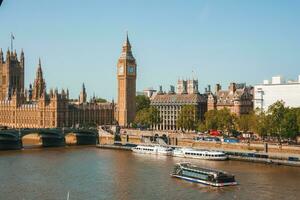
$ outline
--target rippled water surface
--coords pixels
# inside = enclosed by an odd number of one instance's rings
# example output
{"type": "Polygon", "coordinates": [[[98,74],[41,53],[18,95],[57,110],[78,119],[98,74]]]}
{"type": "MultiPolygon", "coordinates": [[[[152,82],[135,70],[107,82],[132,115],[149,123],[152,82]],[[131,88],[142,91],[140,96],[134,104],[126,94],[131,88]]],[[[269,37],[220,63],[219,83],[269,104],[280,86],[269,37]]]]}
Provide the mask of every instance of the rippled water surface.
{"type": "Polygon", "coordinates": [[[238,199],[253,199],[257,200],[262,199],[300,199],[300,168],[249,163],[234,161],[217,162],[149,155],[141,155],[123,151],[98,149],[93,147],[84,147],[82,148],[67,148],[41,149],[17,151],[10,151],[0,152],[0,199],[7,200],[29,200],[33,199],[54,200],[67,199],[68,191],[70,195],[70,200],[101,199],[120,199],[124,200],[139,199],[221,199],[225,200],[238,199]],[[174,164],[181,161],[189,161],[193,163],[205,167],[209,167],[224,170],[235,175],[239,185],[234,187],[214,188],[184,181],[179,179],[172,178],[168,175],[172,169],[174,164]]]}

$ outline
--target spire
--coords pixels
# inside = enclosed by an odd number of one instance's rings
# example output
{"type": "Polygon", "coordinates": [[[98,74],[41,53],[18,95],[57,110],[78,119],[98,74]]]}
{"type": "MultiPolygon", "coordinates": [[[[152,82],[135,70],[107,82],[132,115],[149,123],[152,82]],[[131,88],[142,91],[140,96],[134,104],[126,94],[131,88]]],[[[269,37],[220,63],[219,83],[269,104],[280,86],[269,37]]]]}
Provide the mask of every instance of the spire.
{"type": "Polygon", "coordinates": [[[126,33],[126,38],[124,43],[123,43],[121,56],[120,59],[122,59],[135,60],[132,54],[130,41],[129,40],[128,33],[126,33]]]}
{"type": "Polygon", "coordinates": [[[34,82],[33,93],[33,98],[34,100],[38,100],[43,94],[45,91],[46,93],[46,86],[45,82],[43,78],[43,75],[41,63],[41,59],[39,57],[38,69],[37,67],[36,77],[34,82]]]}
{"type": "Polygon", "coordinates": [[[20,60],[21,66],[24,68],[25,63],[25,59],[23,49],[21,51],[20,60]]]}
{"type": "Polygon", "coordinates": [[[36,78],[39,79],[43,79],[43,75],[41,63],[41,59],[39,57],[39,61],[37,71],[36,78]]]}
{"type": "Polygon", "coordinates": [[[4,59],[3,58],[3,52],[1,47],[0,50],[0,63],[2,63],[4,59]]]}
{"type": "Polygon", "coordinates": [[[69,99],[69,89],[67,87],[66,94],[67,99],[69,99]]]}
{"type": "Polygon", "coordinates": [[[41,67],[41,59],[39,57],[39,65],[38,63],[40,69],[41,67]]]}
{"type": "Polygon", "coordinates": [[[8,48],[6,56],[6,60],[10,60],[10,52],[9,48],[8,48]]]}
{"type": "Polygon", "coordinates": [[[80,104],[85,103],[86,103],[87,97],[86,90],[84,82],[82,85],[82,89],[79,96],[79,102],[80,104]]]}
{"type": "Polygon", "coordinates": [[[123,46],[129,48],[127,47],[131,48],[131,46],[128,35],[128,31],[126,31],[126,39],[123,45],[123,46]]]}
{"type": "Polygon", "coordinates": [[[82,85],[82,92],[85,92],[86,90],[84,82],[82,85]]]}

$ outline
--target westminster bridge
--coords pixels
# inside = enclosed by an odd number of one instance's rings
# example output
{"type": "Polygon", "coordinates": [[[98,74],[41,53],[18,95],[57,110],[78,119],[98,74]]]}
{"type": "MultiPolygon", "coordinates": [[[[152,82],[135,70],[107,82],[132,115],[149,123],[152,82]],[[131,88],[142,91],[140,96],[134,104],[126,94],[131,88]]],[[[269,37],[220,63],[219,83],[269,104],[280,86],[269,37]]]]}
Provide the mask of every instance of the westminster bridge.
{"type": "Polygon", "coordinates": [[[32,138],[35,142],[35,146],[38,142],[38,144],[44,147],[57,147],[64,146],[69,144],[76,145],[94,145],[98,144],[99,138],[97,129],[80,129],[58,128],[55,129],[9,129],[0,131],[0,150],[22,149],[25,145],[24,144],[25,138],[32,138]]]}

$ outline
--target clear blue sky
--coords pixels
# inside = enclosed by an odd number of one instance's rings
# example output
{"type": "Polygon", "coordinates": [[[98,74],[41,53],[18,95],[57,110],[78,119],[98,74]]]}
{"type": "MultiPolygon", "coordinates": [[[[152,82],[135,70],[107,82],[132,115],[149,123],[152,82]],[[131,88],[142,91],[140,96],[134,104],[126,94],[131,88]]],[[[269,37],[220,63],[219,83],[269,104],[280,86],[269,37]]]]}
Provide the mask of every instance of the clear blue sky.
{"type": "Polygon", "coordinates": [[[47,87],[69,88],[72,97],[77,97],[82,83],[85,82],[89,95],[95,94],[108,99],[115,98],[117,94],[116,65],[125,36],[126,30],[128,30],[133,52],[138,64],[137,90],[141,90],[150,86],[156,88],[161,84],[167,90],[170,84],[175,84],[179,77],[193,77],[192,70],[199,81],[199,86],[202,90],[208,84],[220,83],[225,87],[232,81],[255,84],[274,75],[280,74],[288,78],[296,78],[300,72],[300,0],[253,0],[249,1],[217,0],[213,1],[195,0],[105,0],[4,0],[0,10],[0,46],[6,51],[10,44],[10,32],[14,33],[15,37],[14,46],[18,52],[23,48],[26,56],[26,85],[33,81],[39,56],[41,58],[47,87]]]}

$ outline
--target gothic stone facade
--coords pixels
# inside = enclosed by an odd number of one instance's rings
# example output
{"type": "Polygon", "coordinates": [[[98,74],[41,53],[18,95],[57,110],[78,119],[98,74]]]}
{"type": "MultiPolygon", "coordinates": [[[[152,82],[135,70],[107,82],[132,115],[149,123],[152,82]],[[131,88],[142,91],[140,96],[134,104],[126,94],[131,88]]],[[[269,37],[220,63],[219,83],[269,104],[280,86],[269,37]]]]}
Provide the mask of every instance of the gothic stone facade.
{"type": "Polygon", "coordinates": [[[231,83],[228,89],[229,90],[221,90],[221,87],[218,83],[216,86],[214,95],[212,92],[209,93],[208,98],[207,104],[208,110],[212,110],[216,109],[219,110],[224,108],[228,108],[231,112],[239,116],[243,114],[249,114],[253,109],[253,87],[248,87],[244,84],[241,84],[231,83]]]}
{"type": "Polygon", "coordinates": [[[125,127],[130,125],[134,120],[136,112],[136,102],[135,98],[136,94],[136,75],[137,65],[135,59],[132,54],[131,45],[127,36],[122,48],[122,52],[117,64],[118,93],[117,114],[116,118],[120,126],[125,127]]]}
{"type": "Polygon", "coordinates": [[[93,123],[99,125],[112,123],[114,119],[114,107],[113,103],[98,104],[98,103],[91,101],[90,103],[84,102],[79,103],[76,105],[69,100],[69,94],[68,90],[63,90],[59,93],[57,89],[53,90],[51,89],[49,93],[46,93],[46,86],[42,71],[41,63],[39,60],[39,63],[33,87],[30,83],[29,90],[25,90],[24,83],[24,72],[25,60],[23,50],[19,59],[16,52],[12,53],[8,49],[5,61],[2,50],[0,50],[0,125],[12,128],[48,128],[65,127],[83,124],[89,124],[93,123]]]}
{"type": "Polygon", "coordinates": [[[206,95],[198,93],[198,80],[178,80],[177,93],[175,93],[173,85],[168,93],[163,93],[161,86],[159,92],[151,100],[151,105],[158,109],[160,118],[161,119],[161,123],[154,126],[153,128],[157,130],[179,130],[176,124],[178,117],[183,106],[187,105],[191,105],[195,106],[196,112],[196,116],[198,120],[204,120],[204,115],[207,110],[207,99],[206,95]]]}

